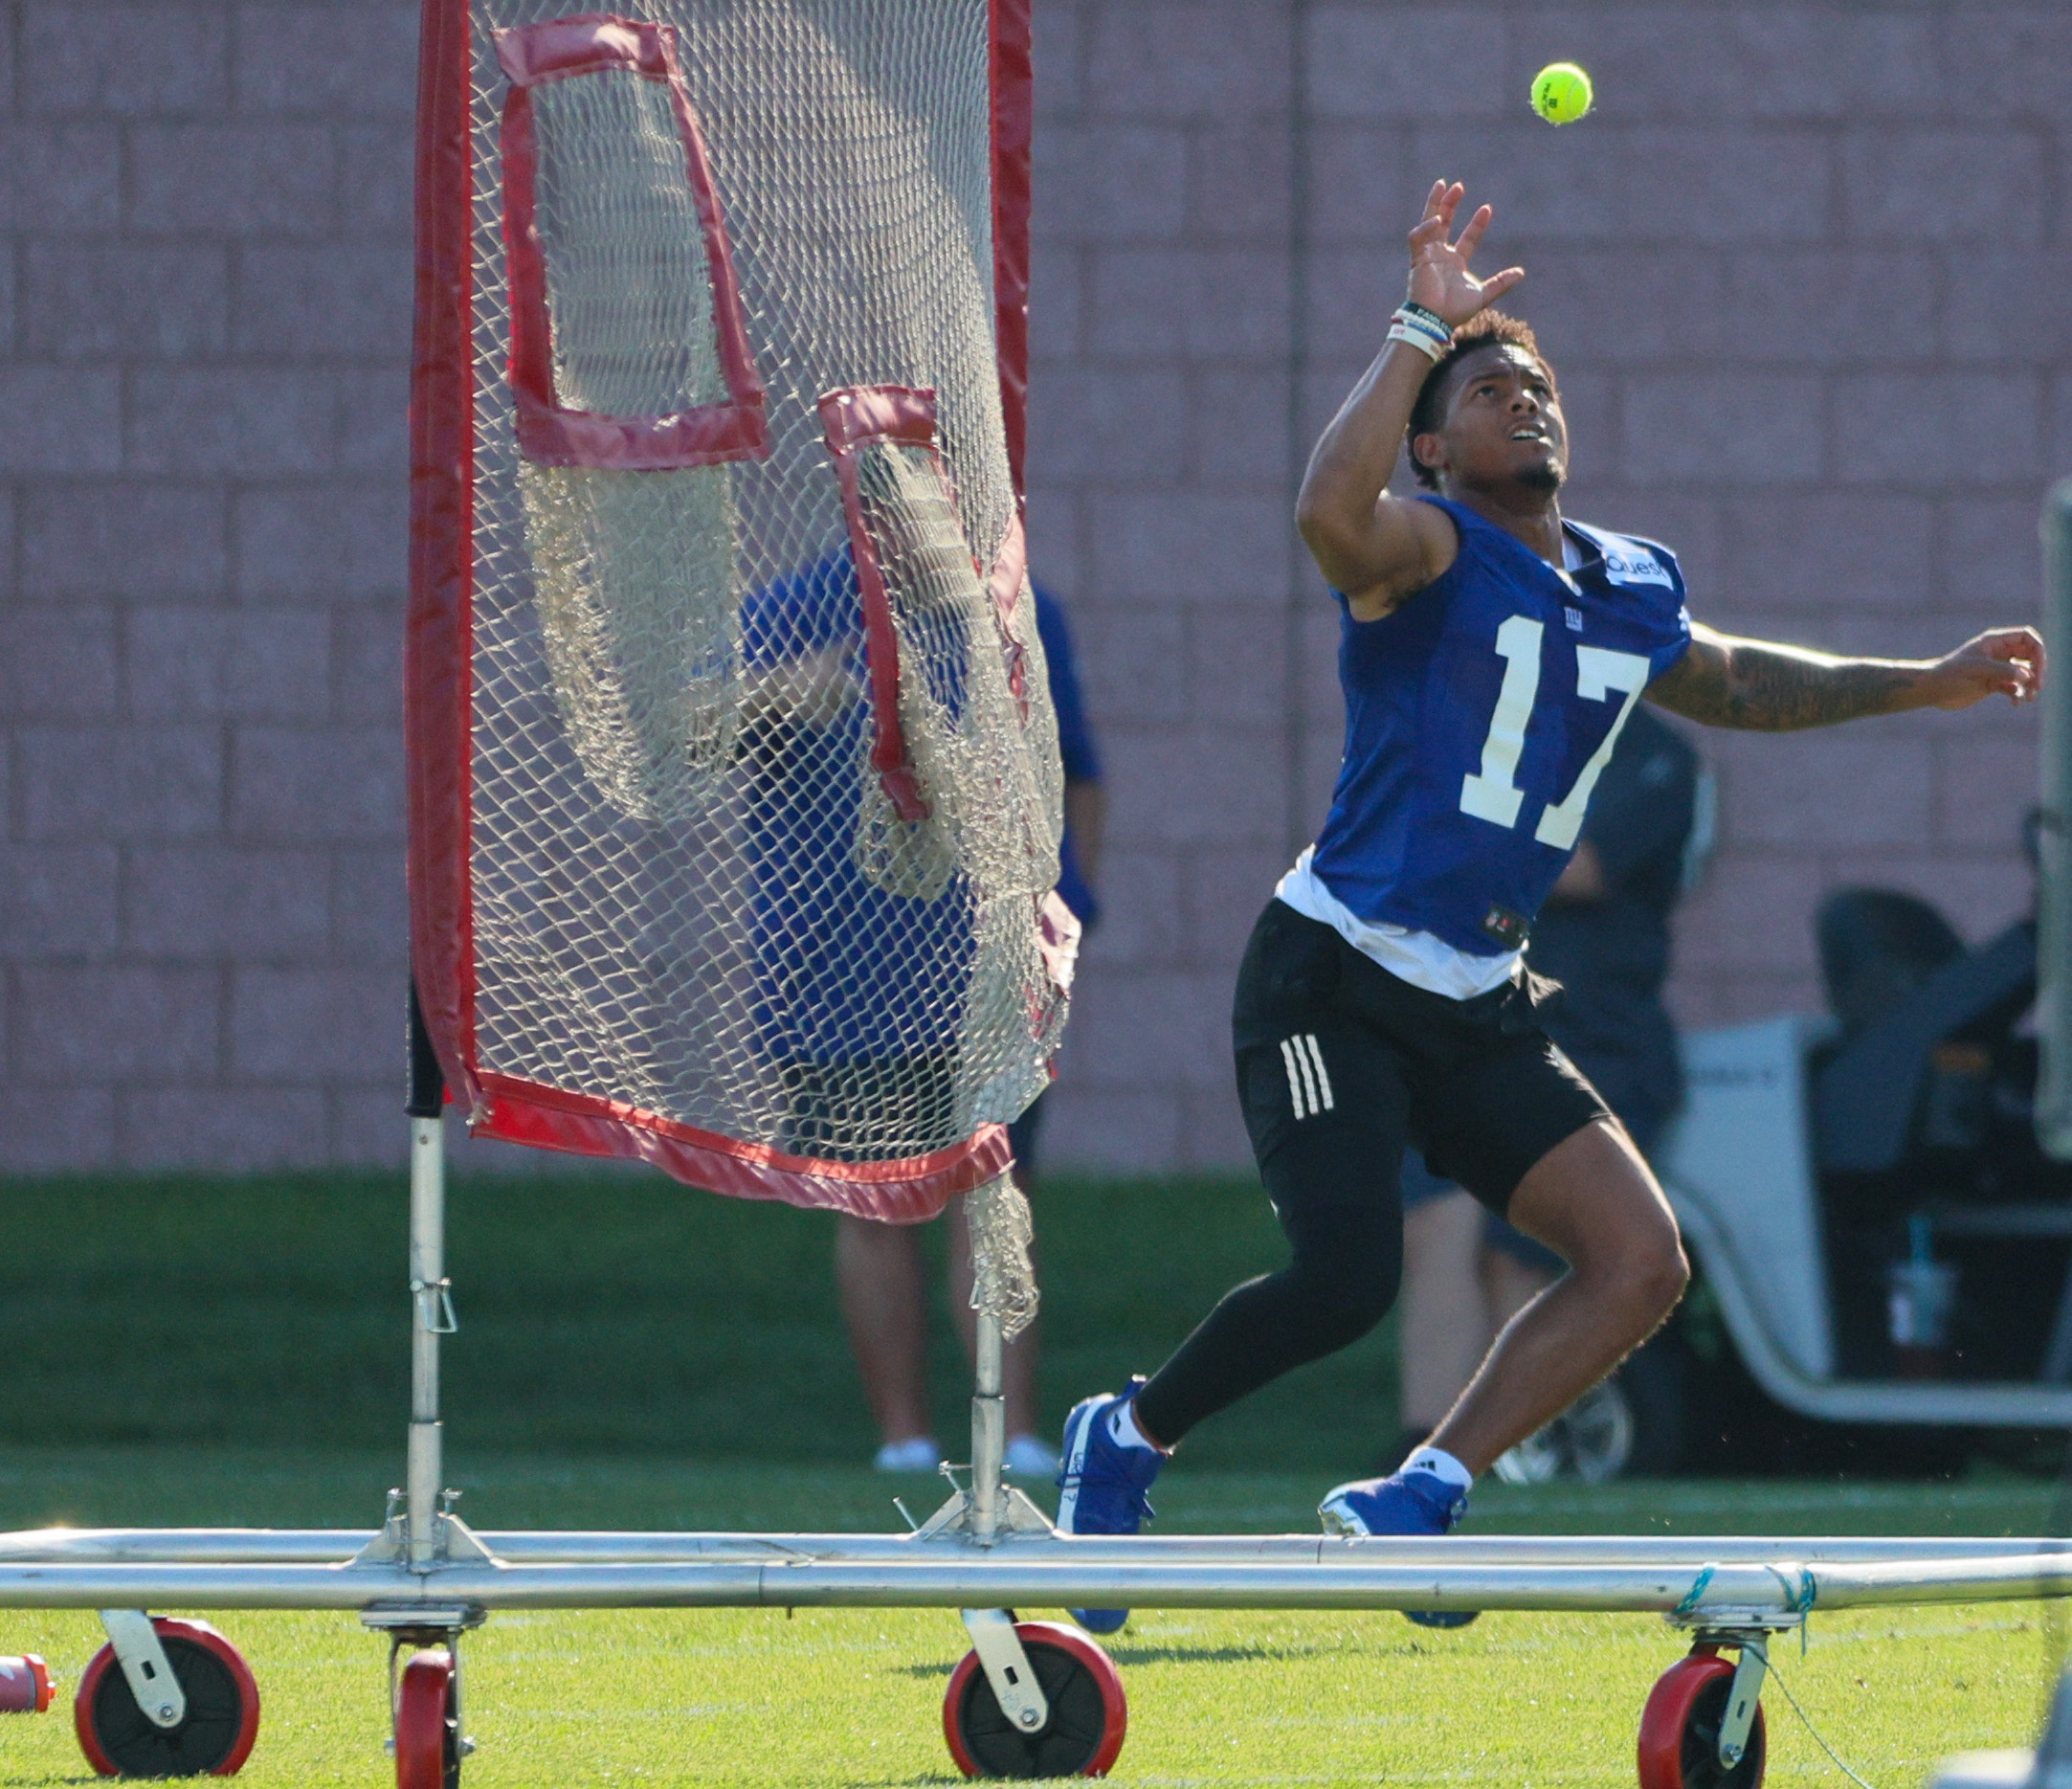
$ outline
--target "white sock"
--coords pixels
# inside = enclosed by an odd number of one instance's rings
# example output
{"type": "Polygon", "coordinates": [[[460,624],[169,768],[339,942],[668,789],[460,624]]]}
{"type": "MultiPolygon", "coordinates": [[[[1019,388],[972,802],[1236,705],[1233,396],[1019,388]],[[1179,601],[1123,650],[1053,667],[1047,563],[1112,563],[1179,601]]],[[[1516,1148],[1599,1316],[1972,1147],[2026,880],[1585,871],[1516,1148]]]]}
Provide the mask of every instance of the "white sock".
{"type": "Polygon", "coordinates": [[[1110,1420],[1111,1433],[1116,1440],[1125,1445],[1156,1449],[1154,1445],[1142,1432],[1135,1421],[1133,1400],[1122,1404],[1110,1420]]]}
{"type": "Polygon", "coordinates": [[[1460,1490],[1471,1488],[1475,1477],[1459,1460],[1446,1451],[1429,1446],[1424,1446],[1417,1449],[1405,1463],[1401,1470],[1429,1472],[1444,1483],[1460,1490]]]}

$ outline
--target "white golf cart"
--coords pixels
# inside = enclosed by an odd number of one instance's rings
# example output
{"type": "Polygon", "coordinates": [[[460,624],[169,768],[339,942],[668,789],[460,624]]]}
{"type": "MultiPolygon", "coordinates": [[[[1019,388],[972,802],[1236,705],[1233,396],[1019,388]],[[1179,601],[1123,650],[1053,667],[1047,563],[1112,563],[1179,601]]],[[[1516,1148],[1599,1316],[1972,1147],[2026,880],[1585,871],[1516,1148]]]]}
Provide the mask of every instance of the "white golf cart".
{"type": "MultiPolygon", "coordinates": [[[[1513,1481],[1697,1468],[1730,1472],[1789,1465],[1954,1469],[1988,1431],[2027,1440],[2072,1423],[2072,1176],[2034,1146],[2035,1043],[2017,1029],[2035,982],[2034,930],[2022,924],[1975,952],[1949,943],[1939,963],[1908,958],[1909,974],[1884,980],[1882,1010],[1855,1027],[1792,1016],[1684,1037],[1685,1106],[1657,1158],[1697,1270],[1692,1294],[1673,1324],[1606,1384],[1499,1465],[1513,1481]]],[[[1909,897],[1856,890],[1822,912],[1824,956],[1834,923],[1902,920],[1918,933],[1942,924],[1909,897]]]]}

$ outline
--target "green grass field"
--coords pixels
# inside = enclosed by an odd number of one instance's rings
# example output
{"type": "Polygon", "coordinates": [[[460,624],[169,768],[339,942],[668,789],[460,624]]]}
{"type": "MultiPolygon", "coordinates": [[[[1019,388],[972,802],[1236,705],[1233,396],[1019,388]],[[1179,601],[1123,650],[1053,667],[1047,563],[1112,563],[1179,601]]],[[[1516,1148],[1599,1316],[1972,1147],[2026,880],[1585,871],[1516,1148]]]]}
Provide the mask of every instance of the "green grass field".
{"type": "MultiPolygon", "coordinates": [[[[11,1389],[0,1402],[0,1444],[209,1441],[354,1449],[390,1444],[407,1407],[406,1198],[400,1175],[64,1178],[0,1185],[0,1350],[11,1389]]],[[[654,1174],[455,1179],[447,1251],[462,1330],[443,1349],[446,1408],[453,1448],[838,1464],[866,1460],[875,1445],[835,1308],[831,1217],[691,1193],[654,1174]]],[[[1278,1263],[1280,1240],[1257,1183],[1229,1178],[1104,1181],[1058,1178],[1042,1189],[1037,1216],[1045,1292],[1043,1394],[1053,1426],[1076,1398],[1154,1366],[1229,1284],[1278,1263]]],[[[1265,1458],[1327,1473],[1380,1448],[1393,1433],[1393,1334],[1386,1329],[1361,1346],[1286,1381],[1198,1439],[1202,1464],[1240,1467],[1265,1458]]],[[[966,1429],[969,1372],[957,1355],[945,1305],[936,1313],[932,1384],[943,1441],[966,1429]]],[[[941,1224],[924,1234],[939,1258],[941,1224]]]]}
{"type": "MultiPolygon", "coordinates": [[[[371,1526],[400,1471],[407,1341],[401,1185],[391,1176],[244,1180],[60,1181],[0,1188],[1,1530],[51,1523],[371,1526]]],[[[450,1251],[464,1329],[449,1347],[450,1475],[478,1527],[895,1528],[894,1492],[921,1514],[940,1487],[858,1469],[871,1443],[833,1311],[825,1219],[726,1204],[639,1177],[459,1183],[450,1251]]],[[[1650,1683],[1682,1648],[1655,1619],[1492,1616],[1458,1634],[1416,1631],[1393,1615],[1142,1613],[1113,1646],[1132,1705],[1118,1783],[1423,1782],[1631,1783],[1634,1729],[1650,1683]]],[[[964,1635],[947,1612],[760,1612],[501,1615],[468,1644],[472,1785],[892,1784],[950,1781],[939,1704],[964,1635]]],[[[1918,1784],[1948,1751],[2031,1739],[2062,1633],[2053,1611],[2012,1605],[1816,1618],[1809,1656],[1778,1648],[1785,1682],[1873,1789],[1918,1784]]],[[[1154,1361],[1228,1282],[1273,1260],[1275,1238],[1255,1188],[1209,1180],[1055,1186],[1042,1199],[1051,1404],[1154,1361]]],[[[2054,1520],[2049,1483],[1981,1471],[1956,1484],[1730,1482],[1478,1490],[1471,1526],[1483,1532],[2036,1533],[2054,1520]]],[[[1370,1461],[1392,1427],[1392,1343],[1386,1332],[1214,1424],[1159,1487],[1167,1532],[1309,1530],[1319,1490],[1370,1461]]],[[[278,1785],[387,1783],[381,1644],[340,1616],[225,1615],[218,1621],[253,1660],[266,1710],[247,1779],[278,1785]]],[[[47,1717],[0,1720],[0,1785],[88,1782],[62,1701],[47,1717]]],[[[0,1651],[42,1651],[69,1689],[100,1636],[92,1617],[0,1612],[0,1651]]],[[[1773,1692],[1771,1781],[1845,1782],[1773,1692]]],[[[944,1439],[959,1434],[964,1382],[943,1323],[936,1379],[944,1439]]]]}
{"type": "MultiPolygon", "coordinates": [[[[1392,1614],[1144,1612],[1111,1645],[1131,1701],[1130,1733],[1113,1778],[1119,1784],[1435,1782],[1630,1784],[1638,1711],[1682,1643],[1655,1618],[1493,1615],[1460,1633],[1425,1633],[1392,1614]]],[[[465,1774],[474,1786],[893,1784],[955,1781],[940,1733],[940,1700],[964,1635],[947,1611],[528,1613],[499,1616],[468,1643],[469,1729],[482,1748],[465,1774]]],[[[1778,1646],[1781,1674],[1835,1747],[1877,1789],[1919,1785],[1946,1752],[2031,1739],[2062,1629],[2049,1611],[2024,1603],[1816,1617],[1808,1656],[1778,1646]]],[[[397,1463],[392,1455],[237,1448],[11,1449],[0,1464],[0,1527],[43,1522],[361,1522],[397,1463]]],[[[465,1465],[469,1511],[481,1526],[891,1527],[894,1490],[919,1509],[927,1487],[850,1468],[485,1456],[465,1465]]],[[[2047,1520],[2050,1487],[2030,1480],[1983,1478],[1943,1487],[1726,1482],[1480,1491],[1471,1526],[1483,1532],[2024,1532],[2047,1520]]],[[[217,1620],[251,1658],[265,1700],[260,1741],[243,1776],[256,1785],[387,1783],[381,1644],[344,1616],[225,1614],[217,1620]]],[[[1161,1487],[1161,1526],[1171,1531],[1306,1529],[1316,1478],[1192,1469],[1183,1462],[1161,1487]]],[[[45,1718],[0,1721],[0,1785],[87,1782],[62,1700],[45,1718]]],[[[67,1692],[101,1636],[91,1616],[0,1614],[0,1650],[40,1650],[67,1692]]],[[[1771,1691],[1771,1781],[1845,1784],[1781,1698],[1771,1691]]]]}

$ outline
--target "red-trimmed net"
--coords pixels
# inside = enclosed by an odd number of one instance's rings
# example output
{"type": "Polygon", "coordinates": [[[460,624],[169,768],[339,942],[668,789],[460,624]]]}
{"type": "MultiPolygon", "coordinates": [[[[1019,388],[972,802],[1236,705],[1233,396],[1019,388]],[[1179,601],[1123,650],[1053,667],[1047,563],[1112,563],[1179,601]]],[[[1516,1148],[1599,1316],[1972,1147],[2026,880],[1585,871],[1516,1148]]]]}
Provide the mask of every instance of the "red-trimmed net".
{"type": "Polygon", "coordinates": [[[1071,926],[1054,900],[1060,795],[1054,719],[1025,577],[1002,382],[1018,407],[1026,93],[1025,6],[991,0],[667,0],[635,18],[565,13],[527,0],[428,0],[420,148],[411,697],[413,958],[428,1026],[479,1132],[590,1153],[639,1154],[715,1191],[911,1219],[1003,1172],[1005,1125],[1041,1089],[1063,1017],[1071,926]]]}

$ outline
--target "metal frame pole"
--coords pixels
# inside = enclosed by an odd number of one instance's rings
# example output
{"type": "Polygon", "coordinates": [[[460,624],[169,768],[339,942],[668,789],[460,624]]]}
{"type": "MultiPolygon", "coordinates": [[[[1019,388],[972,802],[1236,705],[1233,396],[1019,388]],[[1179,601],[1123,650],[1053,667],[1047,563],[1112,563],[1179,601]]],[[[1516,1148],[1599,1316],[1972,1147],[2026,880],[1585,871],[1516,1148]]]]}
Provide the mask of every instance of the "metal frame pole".
{"type": "Polygon", "coordinates": [[[1880,1563],[1660,1564],[1441,1564],[1349,1558],[1285,1564],[1078,1560],[1067,1539],[1028,1559],[1008,1546],[935,1556],[923,1545],[895,1559],[847,1561],[785,1555],[614,1566],[525,1564],[473,1557],[421,1573],[386,1561],[341,1565],[0,1564],[0,1608],[114,1610],[152,1607],[353,1610],[374,1624],[431,1635],[442,1644],[484,1609],[840,1607],[985,1609],[1099,1607],[1347,1610],[1390,1608],[1662,1613],[1686,1629],[1737,1632],[1797,1627],[1811,1609],[1986,1602],[2072,1596],[2072,1556],[2062,1554],[1880,1563]]]}
{"type": "Polygon", "coordinates": [[[439,1557],[440,1496],[443,1470],[439,1387],[439,1336],[455,1329],[444,1261],[445,1196],[443,1141],[444,1082],[412,989],[410,1003],[409,1093],[411,1213],[409,1257],[412,1317],[412,1409],[408,1437],[405,1526],[408,1562],[412,1570],[429,1571],[439,1557]]]}
{"type": "Polygon", "coordinates": [[[1003,1475],[1005,1438],[1003,1374],[1003,1338],[998,1317],[983,1309],[975,1313],[975,1379],[971,1409],[971,1530],[981,1545],[991,1545],[999,1533],[1004,1505],[1003,1475]]]}
{"type": "Polygon", "coordinates": [[[446,1286],[443,1265],[444,1192],[442,1126],[437,1119],[411,1118],[411,1290],[412,1295],[412,1405],[408,1442],[406,1522],[409,1559],[413,1568],[424,1569],[435,1558],[439,1490],[443,1474],[439,1388],[439,1305],[446,1286]]]}
{"type": "MultiPolygon", "coordinates": [[[[1321,1565],[1365,1561],[1399,1565],[1508,1567],[1611,1565],[1697,1569],[1705,1564],[1764,1565],[1790,1558],[1814,1566],[2057,1557],[2060,1569],[2072,1567],[2072,1545],[2040,1537],[1681,1536],[1327,1536],[1323,1534],[1066,1536],[1050,1532],[1009,1529],[987,1553],[998,1560],[1123,1564],[1321,1565]]],[[[618,1565],[765,1562],[774,1556],[805,1562],[902,1563],[927,1556],[970,1557],[965,1531],[947,1525],[928,1540],[902,1533],[777,1532],[656,1532],[568,1531],[486,1531],[475,1535],[486,1557],[510,1565],[618,1565]]],[[[45,1530],[0,1533],[0,1567],[206,1565],[345,1565],[360,1554],[389,1562],[393,1555],[373,1553],[386,1536],[378,1530],[45,1530]]]]}
{"type": "MultiPolygon", "coordinates": [[[[2072,693],[2064,688],[2061,680],[2046,685],[2042,698],[2039,917],[2039,993],[2036,1011],[2041,1044],[2041,1062],[2035,1104],[2035,1124],[2041,1148],[2057,1160],[2072,1159],[2072,693]]],[[[2061,655],[2072,641],[2072,480],[2064,480],[2047,494],[2040,521],[2044,561],[2043,627],[2047,648],[2061,655]]]]}

